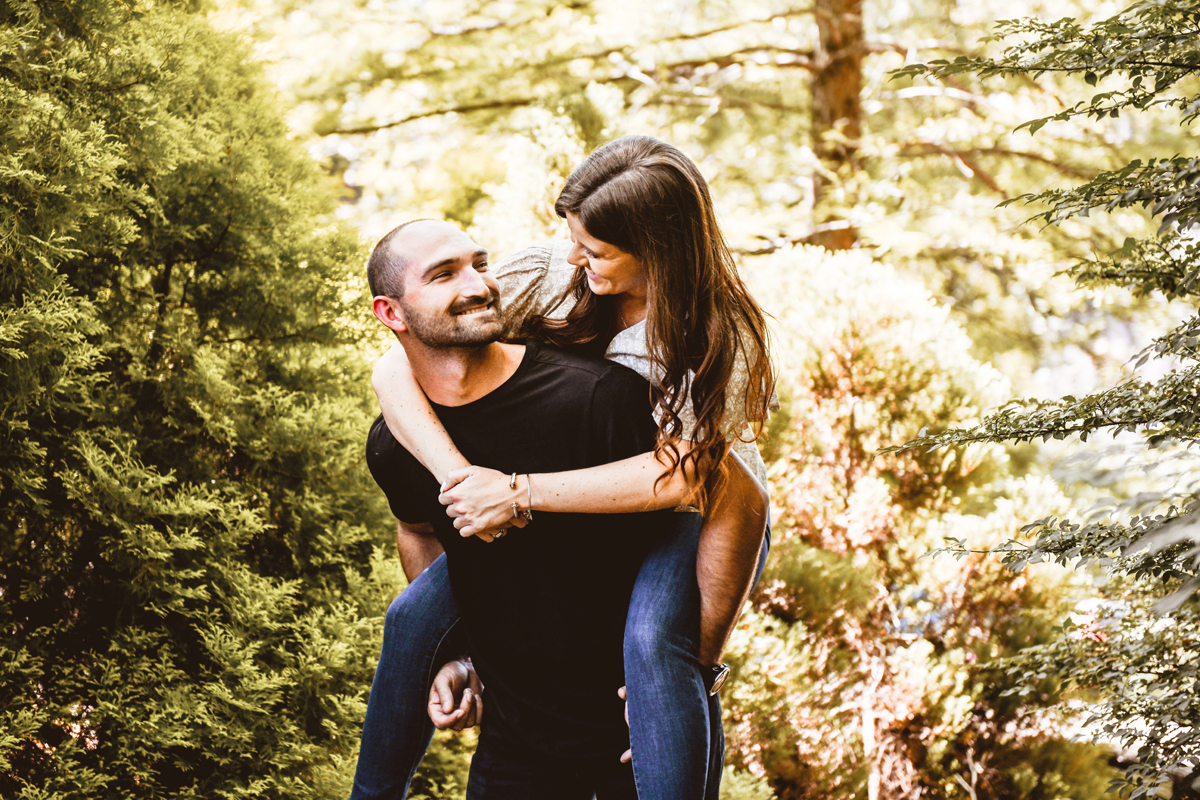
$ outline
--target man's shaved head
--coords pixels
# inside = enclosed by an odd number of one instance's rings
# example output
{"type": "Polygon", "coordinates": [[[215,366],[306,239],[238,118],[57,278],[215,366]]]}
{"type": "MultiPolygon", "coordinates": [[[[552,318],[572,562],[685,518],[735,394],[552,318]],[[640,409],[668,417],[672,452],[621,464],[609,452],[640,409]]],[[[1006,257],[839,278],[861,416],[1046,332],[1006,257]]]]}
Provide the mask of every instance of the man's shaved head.
{"type": "Polygon", "coordinates": [[[498,287],[487,271],[487,252],[455,225],[439,220],[422,219],[402,224],[387,234],[375,247],[368,262],[368,278],[373,297],[373,308],[377,316],[399,334],[404,329],[417,341],[431,347],[474,346],[493,341],[502,334],[503,324],[498,287]]]}
{"type": "Polygon", "coordinates": [[[401,232],[410,226],[435,220],[422,219],[409,221],[396,227],[381,239],[372,251],[367,267],[369,288],[373,296],[384,296],[400,299],[404,294],[404,274],[411,262],[411,256],[406,254],[402,245],[401,232]]]}

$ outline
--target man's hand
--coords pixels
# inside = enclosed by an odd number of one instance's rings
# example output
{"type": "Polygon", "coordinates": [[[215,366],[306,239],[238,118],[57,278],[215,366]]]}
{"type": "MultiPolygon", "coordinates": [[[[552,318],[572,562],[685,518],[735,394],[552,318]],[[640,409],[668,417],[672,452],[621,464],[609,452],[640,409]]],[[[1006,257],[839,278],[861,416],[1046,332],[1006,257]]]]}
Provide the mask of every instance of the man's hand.
{"type": "MultiPolygon", "coordinates": [[[[625,708],[624,715],[628,728],[629,720],[629,716],[627,694],[625,685],[618,689],[618,696],[625,701],[625,708]]],[[[631,749],[627,749],[620,757],[620,763],[626,763],[632,760],[632,756],[631,749]]]]}
{"type": "Polygon", "coordinates": [[[482,696],[483,687],[469,659],[461,659],[445,664],[436,675],[431,688],[428,706],[428,713],[436,728],[460,731],[481,724],[483,711],[482,696]]]}

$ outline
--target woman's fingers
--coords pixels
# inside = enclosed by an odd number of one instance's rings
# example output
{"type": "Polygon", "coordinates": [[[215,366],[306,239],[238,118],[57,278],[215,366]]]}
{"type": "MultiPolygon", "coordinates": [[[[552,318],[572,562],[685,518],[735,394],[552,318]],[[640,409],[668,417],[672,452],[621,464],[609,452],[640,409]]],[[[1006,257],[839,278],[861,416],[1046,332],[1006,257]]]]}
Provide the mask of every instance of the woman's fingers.
{"type": "Polygon", "coordinates": [[[456,530],[464,537],[475,535],[494,534],[503,529],[516,528],[523,528],[528,524],[528,520],[519,516],[513,516],[510,509],[506,509],[507,514],[500,512],[487,514],[481,513],[467,513],[460,505],[447,506],[447,515],[453,518],[453,524],[456,530]]]}
{"type": "Polygon", "coordinates": [[[441,492],[444,493],[473,474],[475,469],[472,465],[471,467],[452,469],[447,475],[447,477],[440,487],[441,492]]]}

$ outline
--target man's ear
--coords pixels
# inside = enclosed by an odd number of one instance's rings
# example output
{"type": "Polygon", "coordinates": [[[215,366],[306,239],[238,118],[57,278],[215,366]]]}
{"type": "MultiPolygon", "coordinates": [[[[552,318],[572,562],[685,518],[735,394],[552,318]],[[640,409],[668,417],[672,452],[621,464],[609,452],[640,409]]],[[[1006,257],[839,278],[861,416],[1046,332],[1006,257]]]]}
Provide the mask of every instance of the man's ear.
{"type": "Polygon", "coordinates": [[[397,298],[380,295],[372,298],[372,310],[375,315],[383,324],[397,333],[404,333],[407,329],[403,316],[403,311],[397,298]]]}

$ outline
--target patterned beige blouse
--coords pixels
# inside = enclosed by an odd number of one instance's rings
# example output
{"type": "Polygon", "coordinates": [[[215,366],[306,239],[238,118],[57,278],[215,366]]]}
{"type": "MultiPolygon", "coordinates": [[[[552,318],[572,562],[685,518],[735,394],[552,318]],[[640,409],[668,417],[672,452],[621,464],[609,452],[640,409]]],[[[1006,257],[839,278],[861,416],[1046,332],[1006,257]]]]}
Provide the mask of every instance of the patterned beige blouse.
{"type": "MultiPolygon", "coordinates": [[[[565,317],[575,303],[568,290],[576,268],[566,261],[572,242],[563,240],[524,249],[492,266],[491,270],[500,287],[507,335],[514,333],[525,320],[537,315],[559,319],[565,317]]],[[[744,408],[740,407],[748,379],[748,367],[744,359],[735,364],[727,392],[728,402],[725,418],[726,437],[730,440],[732,453],[741,460],[765,491],[769,491],[765,465],[754,441],[744,408]]],[[[645,333],[645,322],[639,322],[617,334],[607,348],[605,357],[632,369],[651,382],[657,381],[645,333]]],[[[684,403],[680,413],[684,438],[689,438],[697,423],[690,403],[684,403]]]]}

